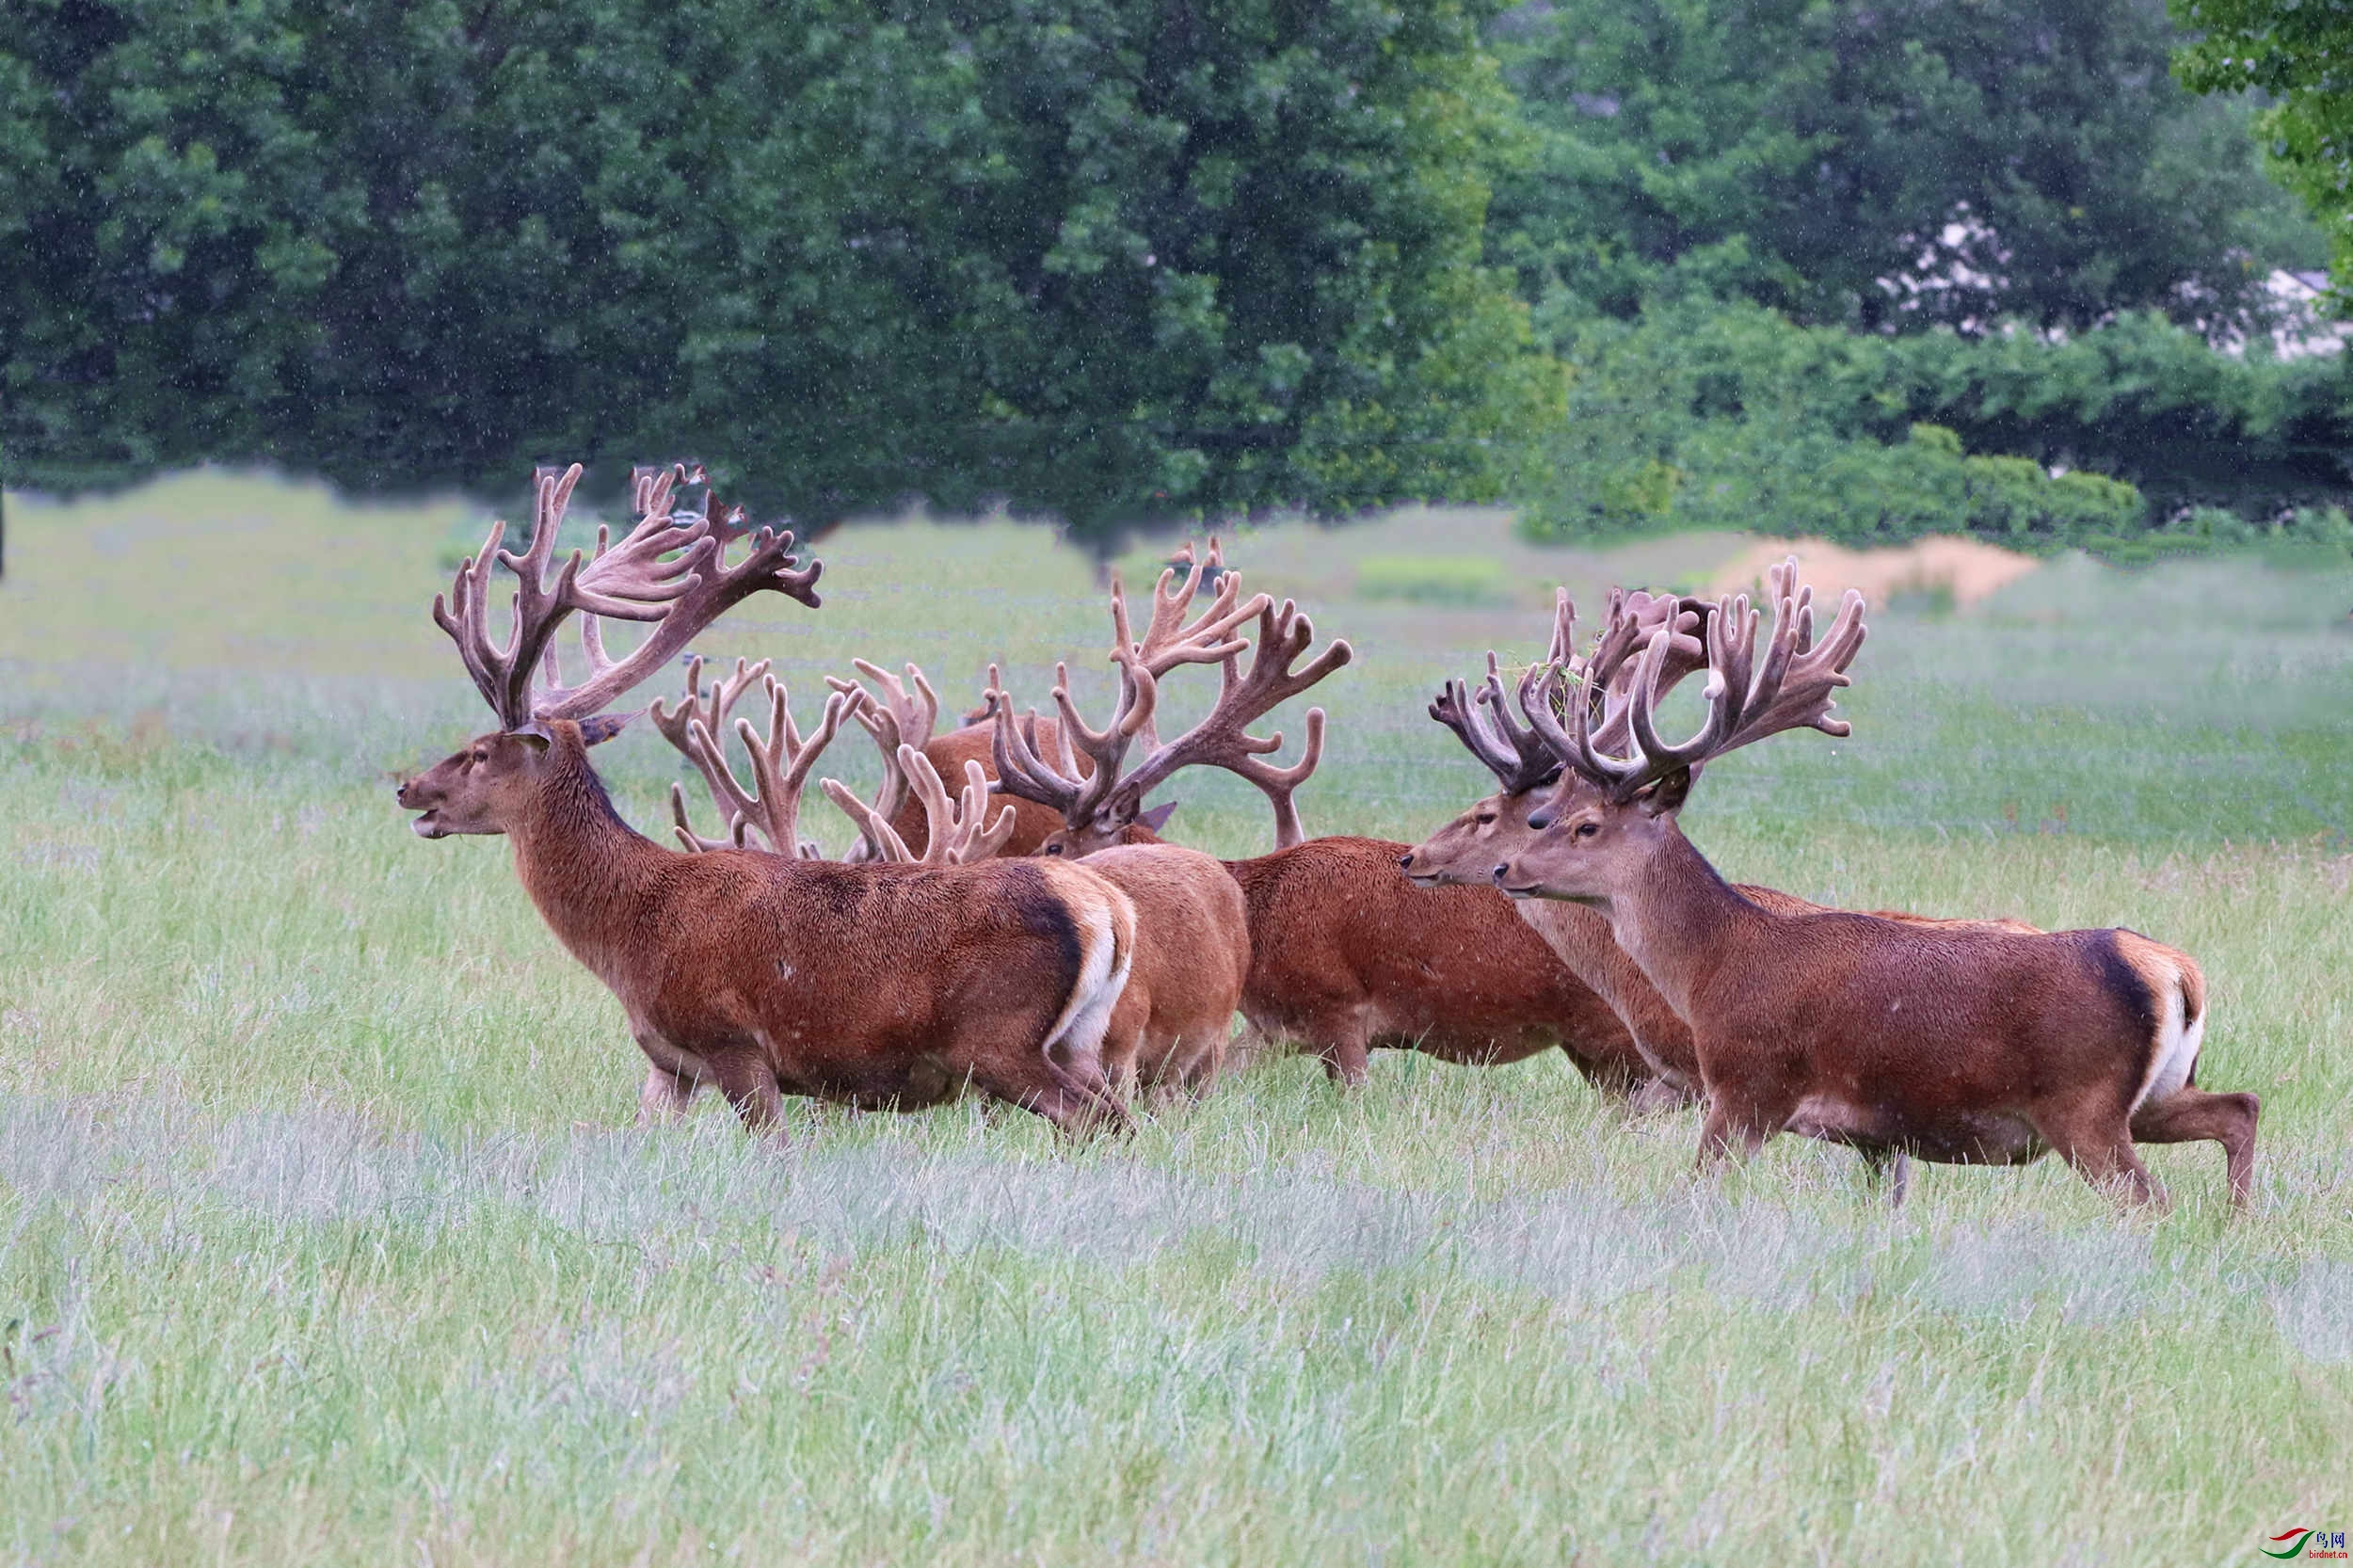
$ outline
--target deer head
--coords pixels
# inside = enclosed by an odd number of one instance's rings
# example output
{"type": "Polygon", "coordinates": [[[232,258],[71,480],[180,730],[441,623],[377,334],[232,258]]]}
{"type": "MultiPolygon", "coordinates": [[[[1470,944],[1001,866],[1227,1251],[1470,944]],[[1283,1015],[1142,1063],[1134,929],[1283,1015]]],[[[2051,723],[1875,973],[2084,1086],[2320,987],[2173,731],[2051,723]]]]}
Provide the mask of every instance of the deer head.
{"type": "Polygon", "coordinates": [[[600,527],[592,557],[575,552],[550,574],[558,534],[582,468],[576,463],[562,473],[544,469],[536,475],[535,519],[530,543],[521,555],[501,549],[506,524],[494,522],[482,550],[460,567],[449,597],[436,596],[433,617],[452,640],[499,725],[397,790],[400,806],[421,813],[411,826],[423,837],[506,833],[535,808],[551,758],[570,760],[620,731],[631,716],[603,712],[605,708],[675,657],[686,643],[733,605],[757,591],[776,590],[816,608],[819,563],[797,568],[790,533],[748,526],[740,508],[723,508],[707,495],[704,514],[673,515],[673,488],[692,476],[682,468],[636,471],[632,492],[639,521],[617,544],[600,527]],[[503,647],[490,638],[488,611],[492,578],[501,566],[517,579],[509,633],[503,647]],[[646,622],[653,628],[634,650],[616,660],[604,649],[603,620],[646,622]],[[555,635],[577,614],[579,681],[568,684],[555,635]],[[732,568],[724,564],[728,545],[748,536],[751,552],[732,568]]]}
{"type": "Polygon", "coordinates": [[[1865,640],[1864,600],[1849,589],[1822,642],[1815,643],[1812,590],[1800,584],[1793,557],[1768,573],[1775,621],[1761,660],[1756,646],[1761,618],[1745,595],[1720,601],[1705,629],[1706,719],[1690,740],[1670,744],[1657,732],[1655,705],[1673,680],[1679,633],[1669,624],[1641,635],[1627,602],[1613,597],[1610,617],[1583,670],[1556,672],[1529,694],[1522,712],[1564,764],[1562,778],[1544,806],[1527,819],[1533,836],[1493,873],[1505,892],[1608,905],[1612,888],[1627,885],[1671,835],[1698,770],[1716,757],[1784,730],[1812,728],[1836,737],[1850,732],[1846,721],[1830,717],[1835,690],[1851,683],[1845,672],[1865,640]]]}
{"type": "MultiPolygon", "coordinates": [[[[1486,678],[1475,693],[1462,681],[1449,681],[1429,707],[1430,717],[1447,728],[1495,776],[1498,788],[1401,857],[1401,868],[1422,886],[1489,884],[1500,860],[1516,852],[1530,833],[1529,818],[1542,808],[1565,770],[1562,760],[1532,723],[1514,719],[1497,654],[1488,652],[1486,678]]],[[[1669,683],[1705,663],[1700,632],[1715,606],[1703,600],[1649,595],[1639,591],[1612,600],[1620,640],[1631,645],[1672,622],[1674,645],[1665,675],[1669,683]]],[[[1558,590],[1550,645],[1545,658],[1519,674],[1515,696],[1524,715],[1545,683],[1563,672],[1580,680],[1589,662],[1575,653],[1575,607],[1564,590],[1558,590]]]]}

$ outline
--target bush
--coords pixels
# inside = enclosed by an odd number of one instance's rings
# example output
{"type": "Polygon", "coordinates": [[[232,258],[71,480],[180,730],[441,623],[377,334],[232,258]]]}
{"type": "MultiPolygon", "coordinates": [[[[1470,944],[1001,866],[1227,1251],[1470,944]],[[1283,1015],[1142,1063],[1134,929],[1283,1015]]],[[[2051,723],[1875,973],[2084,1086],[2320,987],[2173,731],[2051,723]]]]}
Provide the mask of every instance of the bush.
{"type": "Polygon", "coordinates": [[[1721,527],[1894,543],[1930,533],[1970,533],[2017,549],[2044,550],[2130,536],[2201,509],[2227,511],[2248,521],[2322,515],[2353,500],[2345,455],[2353,448],[2353,383],[2341,361],[2233,359],[2153,317],[2134,317],[2068,342],[2004,335],[1973,342],[1946,332],[1898,340],[1795,326],[1757,307],[1701,301],[1663,308],[1631,323],[1587,320],[1562,340],[1576,372],[1568,419],[1544,446],[1543,476],[1522,520],[1539,537],[1591,536],[1683,527],[1721,527]]]}

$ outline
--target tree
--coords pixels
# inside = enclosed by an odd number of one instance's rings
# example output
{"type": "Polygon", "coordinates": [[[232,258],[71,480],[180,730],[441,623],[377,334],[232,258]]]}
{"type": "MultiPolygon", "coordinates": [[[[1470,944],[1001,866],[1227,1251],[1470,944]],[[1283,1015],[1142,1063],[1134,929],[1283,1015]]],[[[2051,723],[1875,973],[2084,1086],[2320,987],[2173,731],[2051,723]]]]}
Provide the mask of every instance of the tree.
{"type": "Polygon", "coordinates": [[[956,511],[1000,500],[1100,536],[1143,520],[1297,504],[1330,514],[1408,496],[1496,496],[1511,480],[1511,432],[1558,410],[1560,371],[1532,346],[1525,309],[1480,259],[1492,149],[1511,142],[1510,99],[1480,40],[1479,0],[1391,7],[1369,0],[564,0],[548,6],[261,0],[27,0],[0,49],[0,443],[18,475],[63,486],[208,457],[270,460],[356,485],[504,484],[533,458],[702,453],[745,499],[816,521],[920,495],[956,511]]]}
{"type": "Polygon", "coordinates": [[[1630,312],[1646,294],[1699,290],[1743,295],[1808,320],[1890,330],[2019,318],[2038,327],[2082,328],[2127,309],[2153,306],[2184,320],[2221,321],[2260,306],[2265,267],[2313,238],[2258,171],[2242,104],[2196,102],[2166,74],[2169,29],[2153,0],[1992,0],[1961,6],[1935,0],[1561,0],[1546,10],[1514,11],[1501,29],[1507,68],[1540,131],[1541,151],[1498,191],[1495,251],[1520,270],[1525,289],[1565,309],[1630,312]]]}
{"type": "Polygon", "coordinates": [[[2304,201],[2329,237],[2340,280],[2353,264],[2353,90],[2342,65],[2353,48],[2353,15],[2337,7],[2299,5],[2294,0],[2174,0],[2174,16],[2193,37],[2176,55],[2175,71],[2191,89],[2205,93],[2259,93],[2273,101],[2257,122],[2268,144],[2271,168],[2304,201]]]}

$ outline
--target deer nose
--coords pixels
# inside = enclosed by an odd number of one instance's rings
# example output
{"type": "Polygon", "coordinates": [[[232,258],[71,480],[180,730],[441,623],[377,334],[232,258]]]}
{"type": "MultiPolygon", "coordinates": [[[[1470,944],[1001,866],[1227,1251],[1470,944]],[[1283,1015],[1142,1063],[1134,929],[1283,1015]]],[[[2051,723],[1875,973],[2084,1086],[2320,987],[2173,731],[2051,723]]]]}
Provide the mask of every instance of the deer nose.
{"type": "Polygon", "coordinates": [[[1401,869],[1411,871],[1415,858],[1415,853],[1410,851],[1400,857],[1399,862],[1401,869]]]}
{"type": "Polygon", "coordinates": [[[1500,884],[1504,879],[1508,870],[1508,863],[1498,862],[1493,869],[1492,879],[1500,884]]]}

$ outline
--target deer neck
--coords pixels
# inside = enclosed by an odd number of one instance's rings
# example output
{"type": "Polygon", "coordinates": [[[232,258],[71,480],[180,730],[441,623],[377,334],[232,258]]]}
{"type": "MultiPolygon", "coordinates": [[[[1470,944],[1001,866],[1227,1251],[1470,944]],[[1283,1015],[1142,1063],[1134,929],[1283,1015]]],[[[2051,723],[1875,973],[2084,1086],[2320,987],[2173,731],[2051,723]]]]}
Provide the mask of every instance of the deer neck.
{"type": "Polygon", "coordinates": [[[1646,977],[1641,965],[1620,944],[1608,915],[1585,904],[1547,900],[1524,900],[1513,903],[1520,916],[1544,939],[1565,967],[1608,1004],[1635,1036],[1639,1046],[1666,1070],[1689,1075],[1692,1070],[1689,1028],[1646,977]]]}
{"type": "Polygon", "coordinates": [[[551,752],[522,821],[509,826],[519,877],[548,925],[575,955],[602,975],[605,958],[623,950],[670,856],[629,826],[617,813],[582,748],[560,741],[551,752]]]}
{"type": "Polygon", "coordinates": [[[1672,822],[1666,824],[1657,848],[1624,886],[1612,891],[1607,910],[1615,941],[1636,961],[1648,980],[1684,1019],[1692,1018],[1694,1000],[1706,983],[1770,918],[1732,888],[1672,822]]]}

